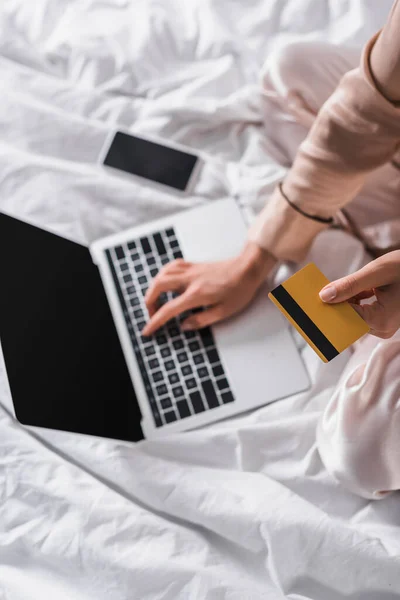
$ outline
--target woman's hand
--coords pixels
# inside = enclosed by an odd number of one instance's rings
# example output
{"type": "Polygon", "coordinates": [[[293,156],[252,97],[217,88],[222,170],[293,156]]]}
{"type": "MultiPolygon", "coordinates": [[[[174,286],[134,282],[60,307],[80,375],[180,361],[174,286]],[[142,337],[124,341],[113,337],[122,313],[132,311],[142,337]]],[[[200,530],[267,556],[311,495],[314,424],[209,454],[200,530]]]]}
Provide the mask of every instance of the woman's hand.
{"type": "Polygon", "coordinates": [[[183,330],[198,329],[213,324],[240,311],[250,302],[277,260],[253,242],[248,242],[241,254],[233,259],[211,263],[201,263],[195,264],[179,259],[165,266],[154,279],[147,292],[145,299],[148,311],[151,318],[142,332],[144,336],[150,336],[168,321],[181,313],[197,307],[207,307],[204,311],[189,316],[182,324],[183,330]],[[158,309],[158,301],[160,294],[168,291],[173,291],[181,294],[158,309]]]}
{"type": "Polygon", "coordinates": [[[370,333],[381,338],[391,338],[400,326],[400,251],[393,251],[373,261],[353,274],[335,281],[323,288],[320,293],[321,300],[332,303],[342,302],[347,300],[353,303],[354,307],[371,328],[370,333]],[[371,304],[360,304],[361,300],[375,297],[375,301],[371,304]]]}

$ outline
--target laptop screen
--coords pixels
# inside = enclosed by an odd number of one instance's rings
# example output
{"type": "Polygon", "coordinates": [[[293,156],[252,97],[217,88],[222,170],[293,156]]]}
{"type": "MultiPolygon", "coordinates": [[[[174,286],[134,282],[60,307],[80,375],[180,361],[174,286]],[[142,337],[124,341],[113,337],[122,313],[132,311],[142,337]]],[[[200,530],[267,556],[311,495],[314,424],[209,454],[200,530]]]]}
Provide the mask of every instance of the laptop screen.
{"type": "Polygon", "coordinates": [[[0,339],[17,419],[24,424],[126,440],[138,441],[143,438],[140,425],[141,415],[97,267],[93,263],[88,248],[6,215],[0,214],[0,339]]]}

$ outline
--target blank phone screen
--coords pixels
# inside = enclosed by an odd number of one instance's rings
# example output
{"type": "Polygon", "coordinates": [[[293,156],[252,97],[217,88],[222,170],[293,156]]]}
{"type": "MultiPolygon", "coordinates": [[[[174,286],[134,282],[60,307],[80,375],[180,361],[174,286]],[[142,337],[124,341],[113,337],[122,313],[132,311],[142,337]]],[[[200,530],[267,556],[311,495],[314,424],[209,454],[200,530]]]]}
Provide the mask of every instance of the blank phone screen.
{"type": "Polygon", "coordinates": [[[105,165],[172,187],[179,190],[185,190],[197,161],[197,156],[121,132],[116,132],[104,161],[105,165]]]}

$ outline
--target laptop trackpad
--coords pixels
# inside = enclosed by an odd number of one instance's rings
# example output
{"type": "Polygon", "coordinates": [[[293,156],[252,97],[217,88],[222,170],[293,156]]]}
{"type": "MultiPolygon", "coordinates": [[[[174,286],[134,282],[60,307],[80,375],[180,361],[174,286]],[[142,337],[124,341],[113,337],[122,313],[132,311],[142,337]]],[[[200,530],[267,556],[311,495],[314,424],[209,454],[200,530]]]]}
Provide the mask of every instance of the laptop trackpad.
{"type": "Polygon", "coordinates": [[[215,338],[236,397],[241,406],[251,402],[251,407],[264,404],[309,388],[309,380],[306,369],[297,349],[287,324],[269,299],[267,286],[263,286],[247,310],[234,317],[213,327],[215,338]]]}

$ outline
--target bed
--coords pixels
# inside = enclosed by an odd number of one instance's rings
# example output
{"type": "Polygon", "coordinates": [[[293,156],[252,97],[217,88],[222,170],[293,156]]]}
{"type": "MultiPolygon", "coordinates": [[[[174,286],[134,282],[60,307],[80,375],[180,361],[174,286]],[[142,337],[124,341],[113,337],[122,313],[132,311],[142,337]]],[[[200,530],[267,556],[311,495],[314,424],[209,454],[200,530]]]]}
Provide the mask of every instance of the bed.
{"type": "MultiPolygon", "coordinates": [[[[374,503],[349,493],[324,469],[315,442],[316,423],[351,355],[349,350],[326,366],[304,345],[301,350],[313,382],[310,390],[235,419],[187,434],[137,445],[47,430],[24,428],[15,420],[3,365],[0,370],[0,600],[203,600],[393,600],[400,596],[400,517],[398,493],[374,503]]],[[[249,223],[286,170],[273,159],[272,140],[265,134],[260,107],[259,71],[267,55],[280,44],[306,37],[359,47],[383,24],[392,0],[191,0],[3,0],[0,9],[0,209],[85,243],[108,233],[222,197],[235,197],[249,223]],[[190,201],[102,171],[96,162],[106,134],[115,126],[176,141],[203,152],[206,161],[190,201]]],[[[335,278],[367,260],[358,242],[339,230],[322,233],[312,251],[321,258],[328,235],[340,249],[335,265],[326,264],[325,274],[335,278]],[[348,265],[349,248],[355,260],[348,265]]]]}

